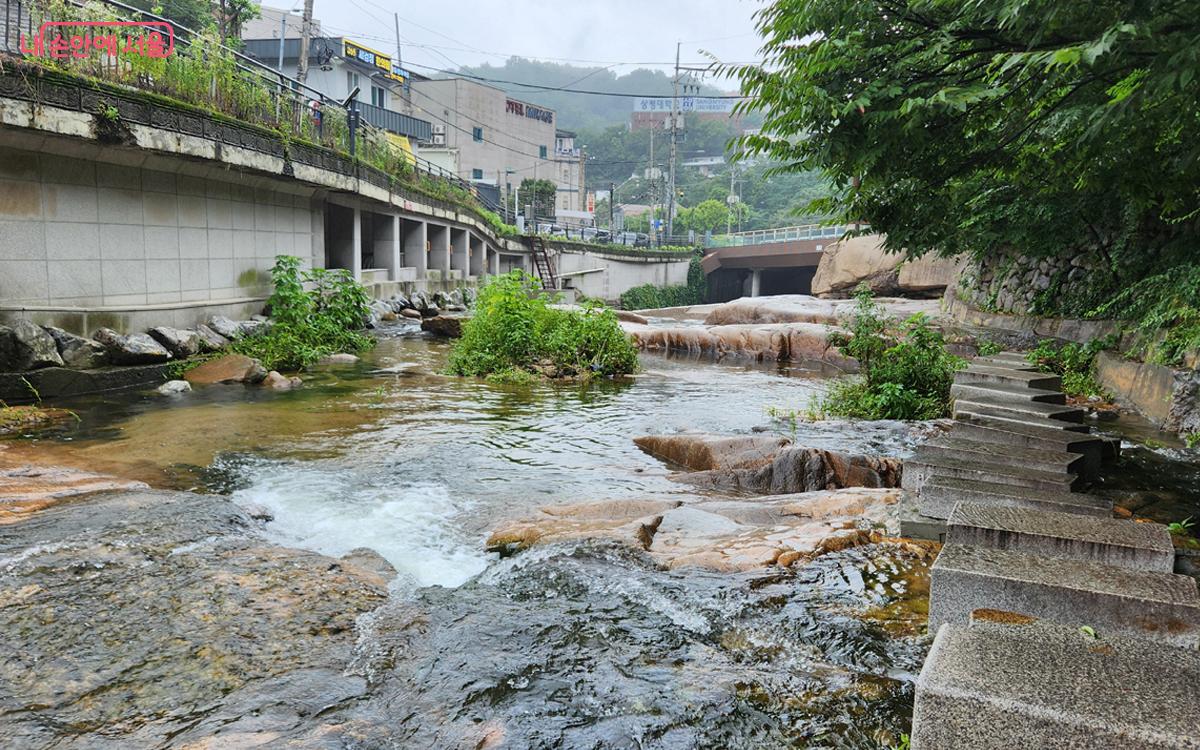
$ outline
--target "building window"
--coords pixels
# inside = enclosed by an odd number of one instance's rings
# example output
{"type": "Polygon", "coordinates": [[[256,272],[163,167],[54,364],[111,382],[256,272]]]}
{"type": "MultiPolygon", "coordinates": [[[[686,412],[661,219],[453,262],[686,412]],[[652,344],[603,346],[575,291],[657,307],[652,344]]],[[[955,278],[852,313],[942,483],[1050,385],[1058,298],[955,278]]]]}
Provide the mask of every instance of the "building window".
{"type": "Polygon", "coordinates": [[[543,159],[547,158],[547,147],[542,144],[539,148],[539,158],[543,159]]]}
{"type": "Polygon", "coordinates": [[[475,142],[483,142],[483,127],[477,126],[472,128],[472,137],[475,142]]]}
{"type": "Polygon", "coordinates": [[[359,81],[360,81],[358,73],[351,71],[347,71],[347,90],[346,88],[347,95],[357,87],[359,86],[359,81]]]}
{"type": "Polygon", "coordinates": [[[483,169],[472,169],[472,179],[477,180],[481,180],[483,177],[483,169]]]}
{"type": "Polygon", "coordinates": [[[371,86],[371,103],[375,106],[382,108],[386,108],[386,90],[377,86],[371,86]]]}

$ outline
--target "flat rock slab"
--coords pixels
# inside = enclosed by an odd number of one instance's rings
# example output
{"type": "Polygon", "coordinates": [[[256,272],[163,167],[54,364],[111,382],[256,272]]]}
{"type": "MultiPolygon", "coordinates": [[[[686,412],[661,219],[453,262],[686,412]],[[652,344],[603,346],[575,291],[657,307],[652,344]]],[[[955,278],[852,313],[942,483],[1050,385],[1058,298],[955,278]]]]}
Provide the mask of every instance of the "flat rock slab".
{"type": "Polygon", "coordinates": [[[780,450],[791,443],[789,439],[777,436],[759,435],[728,436],[707,434],[678,434],[674,435],[648,435],[634,438],[634,443],[646,453],[694,471],[743,468],[754,468],[770,463],[780,450]]]}
{"type": "Polygon", "coordinates": [[[1064,471],[1048,471],[1032,468],[1014,466],[978,459],[965,459],[941,453],[935,448],[922,447],[914,456],[904,462],[903,488],[919,492],[925,483],[935,475],[953,478],[998,483],[1056,492],[1066,492],[1076,488],[1083,483],[1077,475],[1064,471]]]}
{"type": "Polygon", "coordinates": [[[1085,412],[1080,408],[1064,405],[1025,400],[1018,400],[997,394],[967,397],[963,396],[955,399],[954,410],[956,414],[960,412],[1003,417],[1027,418],[1033,420],[1053,420],[1078,424],[1082,424],[1085,412]]]}
{"type": "Polygon", "coordinates": [[[1174,566],[1175,552],[1168,530],[1163,525],[1110,518],[1098,518],[1041,510],[969,503],[957,504],[948,520],[948,542],[1043,555],[1091,561],[1122,568],[1170,573],[1174,566]]]}
{"type": "Polygon", "coordinates": [[[962,501],[976,504],[1051,511],[1103,518],[1111,518],[1113,505],[1111,501],[1088,494],[1069,492],[1053,492],[1016,486],[1007,484],[951,478],[935,474],[925,482],[921,489],[919,508],[922,515],[938,519],[948,519],[956,505],[962,501]]]}
{"type": "Polygon", "coordinates": [[[917,681],[911,741],[914,750],[997,750],[1055,748],[1108,748],[1126,750],[1179,750],[1200,748],[1200,653],[1141,639],[1104,635],[1095,640],[1073,628],[998,616],[991,622],[978,617],[969,624],[942,626],[917,681]]]}
{"type": "Polygon", "coordinates": [[[946,623],[966,623],[972,610],[987,609],[1009,611],[1074,626],[1090,626],[1100,632],[1154,637],[1163,641],[1193,647],[1200,645],[1200,595],[1195,578],[1167,573],[1124,569],[1092,562],[957,544],[946,544],[932,568],[929,619],[931,631],[946,623]]]}

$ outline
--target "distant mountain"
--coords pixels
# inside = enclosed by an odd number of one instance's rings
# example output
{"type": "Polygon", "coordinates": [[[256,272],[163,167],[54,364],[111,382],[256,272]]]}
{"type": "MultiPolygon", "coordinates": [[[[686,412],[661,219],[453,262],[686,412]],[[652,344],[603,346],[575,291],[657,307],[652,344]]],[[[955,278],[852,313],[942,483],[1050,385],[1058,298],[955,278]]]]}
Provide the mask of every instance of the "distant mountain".
{"type": "MultiPolygon", "coordinates": [[[[672,92],[671,76],[661,71],[640,68],[619,76],[606,67],[585,67],[513,57],[498,67],[490,64],[461,68],[459,72],[492,80],[622,94],[636,94],[656,96],[670,96],[672,92]]],[[[531,89],[515,85],[491,83],[517,98],[554,109],[558,114],[558,124],[567,130],[601,129],[607,126],[628,122],[634,102],[631,97],[586,95],[531,89]]],[[[713,86],[701,84],[701,95],[717,95],[726,93],[713,86]]]]}

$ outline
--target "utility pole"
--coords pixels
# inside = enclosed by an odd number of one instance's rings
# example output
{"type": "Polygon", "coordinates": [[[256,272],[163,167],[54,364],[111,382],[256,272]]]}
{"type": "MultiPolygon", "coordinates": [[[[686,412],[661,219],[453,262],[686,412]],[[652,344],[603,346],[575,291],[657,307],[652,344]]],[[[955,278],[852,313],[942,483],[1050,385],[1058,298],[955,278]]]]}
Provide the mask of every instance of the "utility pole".
{"type": "Polygon", "coordinates": [[[308,70],[309,47],[310,43],[313,9],[313,0],[305,0],[302,19],[302,24],[297,76],[297,80],[301,83],[305,83],[308,70]]]}
{"type": "Polygon", "coordinates": [[[732,223],[732,213],[736,206],[735,196],[734,192],[735,186],[735,165],[730,163],[730,188],[729,195],[727,199],[727,203],[729,210],[727,213],[727,235],[731,233],[732,223]]]}
{"type": "MultiPolygon", "coordinates": [[[[396,42],[396,63],[398,67],[402,67],[402,63],[400,35],[399,29],[398,14],[394,12],[394,23],[396,42]]],[[[407,87],[408,83],[406,76],[405,84],[407,87]]]]}
{"type": "Polygon", "coordinates": [[[616,239],[612,236],[615,234],[614,211],[614,206],[616,198],[616,189],[615,182],[610,182],[610,194],[609,198],[610,206],[610,225],[609,223],[610,239],[616,239]]]}
{"type": "Polygon", "coordinates": [[[673,235],[673,223],[675,215],[676,183],[677,139],[678,132],[680,68],[680,55],[681,43],[677,42],[676,60],[673,81],[673,93],[671,115],[671,134],[669,175],[669,191],[667,213],[667,235],[673,235]]]}

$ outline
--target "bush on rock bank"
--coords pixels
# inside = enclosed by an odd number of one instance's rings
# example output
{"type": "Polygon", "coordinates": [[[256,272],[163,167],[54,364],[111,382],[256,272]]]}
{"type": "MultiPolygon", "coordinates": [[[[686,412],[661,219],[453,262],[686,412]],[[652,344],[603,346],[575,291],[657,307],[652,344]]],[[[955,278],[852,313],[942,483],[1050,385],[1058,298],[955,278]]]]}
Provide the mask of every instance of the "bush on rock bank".
{"type": "Polygon", "coordinates": [[[474,316],[463,325],[463,336],[455,342],[449,358],[449,369],[452,374],[467,376],[486,376],[492,379],[512,382],[530,379],[536,375],[551,377],[575,377],[612,376],[633,373],[637,365],[636,349],[621,328],[613,310],[601,306],[587,305],[581,311],[551,307],[552,299],[542,294],[538,282],[521,270],[491,279],[480,292],[474,316]]]}
{"type": "Polygon", "coordinates": [[[283,255],[277,257],[271,272],[274,290],[268,302],[272,323],[268,329],[236,341],[232,347],[233,351],[259,360],[267,370],[295,370],[310,366],[322,358],[335,353],[360,353],[374,346],[374,339],[362,332],[369,313],[369,299],[363,287],[345,270],[312,269],[302,272],[298,257],[283,255]]]}
{"type": "Polygon", "coordinates": [[[931,327],[927,317],[922,313],[911,316],[898,326],[881,312],[868,286],[860,285],[856,293],[856,306],[848,334],[835,333],[830,339],[841,353],[858,361],[861,375],[835,381],[827,394],[816,404],[816,413],[871,420],[888,419],[910,420],[947,417],[951,409],[950,390],[955,372],[965,366],[965,361],[947,352],[941,333],[931,327]]]}

